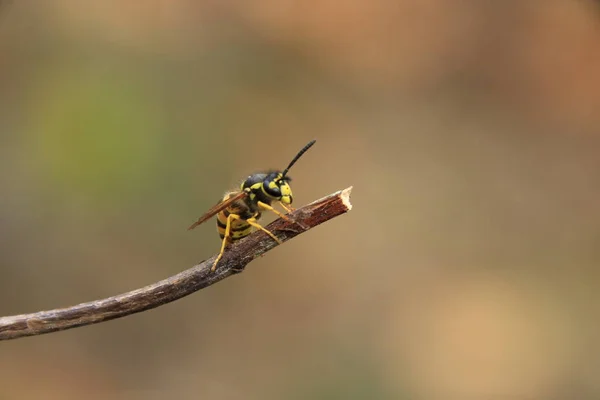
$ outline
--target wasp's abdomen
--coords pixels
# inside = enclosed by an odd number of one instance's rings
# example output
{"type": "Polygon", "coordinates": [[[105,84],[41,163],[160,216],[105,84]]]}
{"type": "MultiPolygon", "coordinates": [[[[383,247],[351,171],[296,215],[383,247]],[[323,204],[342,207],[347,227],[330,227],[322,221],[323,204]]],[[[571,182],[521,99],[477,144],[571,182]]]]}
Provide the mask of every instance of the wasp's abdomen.
{"type": "Polygon", "coordinates": [[[231,221],[230,238],[233,241],[239,240],[249,235],[253,230],[252,226],[245,221],[252,218],[256,219],[260,218],[260,212],[253,212],[248,209],[244,210],[235,207],[231,207],[222,211],[217,214],[217,230],[222,240],[225,236],[227,219],[230,214],[238,215],[241,219],[234,219],[231,221]]]}

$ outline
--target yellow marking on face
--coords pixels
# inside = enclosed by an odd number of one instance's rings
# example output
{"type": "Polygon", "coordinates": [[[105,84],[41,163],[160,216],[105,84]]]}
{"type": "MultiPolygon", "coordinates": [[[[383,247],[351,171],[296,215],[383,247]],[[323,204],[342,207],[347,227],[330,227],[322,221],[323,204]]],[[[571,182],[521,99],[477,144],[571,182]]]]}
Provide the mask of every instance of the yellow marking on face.
{"type": "Polygon", "coordinates": [[[268,185],[269,188],[272,189],[277,189],[278,186],[275,181],[270,181],[268,185]]]}
{"type": "Polygon", "coordinates": [[[292,197],[289,195],[285,195],[281,197],[280,202],[284,203],[285,204],[291,204],[292,202],[292,197]]]}
{"type": "Polygon", "coordinates": [[[287,182],[283,182],[280,187],[280,190],[283,196],[291,196],[292,194],[291,188],[287,182]]]}

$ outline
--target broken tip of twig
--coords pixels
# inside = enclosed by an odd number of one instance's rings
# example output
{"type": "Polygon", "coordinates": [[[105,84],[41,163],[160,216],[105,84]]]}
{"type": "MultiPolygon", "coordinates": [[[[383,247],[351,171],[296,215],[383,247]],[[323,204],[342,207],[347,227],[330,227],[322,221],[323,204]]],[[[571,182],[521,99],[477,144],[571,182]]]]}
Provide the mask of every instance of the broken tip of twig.
{"type": "Polygon", "coordinates": [[[352,205],[350,201],[350,196],[353,186],[351,186],[341,191],[340,197],[342,202],[346,207],[348,212],[352,209],[352,205]]]}

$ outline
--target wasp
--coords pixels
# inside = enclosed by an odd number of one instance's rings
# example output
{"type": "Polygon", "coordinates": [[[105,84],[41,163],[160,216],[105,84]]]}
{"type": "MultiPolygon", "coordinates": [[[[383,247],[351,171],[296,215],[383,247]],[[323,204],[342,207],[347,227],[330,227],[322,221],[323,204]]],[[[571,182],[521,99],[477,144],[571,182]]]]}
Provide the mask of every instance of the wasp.
{"type": "Polygon", "coordinates": [[[282,243],[277,237],[258,222],[263,211],[270,211],[282,218],[288,220],[290,219],[272,207],[272,202],[277,201],[287,213],[293,211],[292,204],[293,200],[292,191],[289,183],[291,179],[287,174],[290,169],[307,150],[315,144],[316,140],[312,140],[298,152],[283,172],[276,170],[252,174],[242,182],[239,190],[227,192],[219,202],[212,207],[193,224],[187,230],[193,229],[217,214],[217,230],[222,241],[221,249],[211,268],[213,272],[223,255],[228,243],[237,241],[249,235],[256,230],[263,231],[279,244],[282,243]]]}

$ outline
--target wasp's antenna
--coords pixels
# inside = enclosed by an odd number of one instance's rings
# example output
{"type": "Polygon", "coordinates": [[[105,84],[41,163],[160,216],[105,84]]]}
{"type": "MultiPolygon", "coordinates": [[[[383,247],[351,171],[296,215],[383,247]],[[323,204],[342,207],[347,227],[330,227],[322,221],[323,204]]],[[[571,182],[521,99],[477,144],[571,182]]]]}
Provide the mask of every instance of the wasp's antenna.
{"type": "Polygon", "coordinates": [[[306,145],[302,148],[290,163],[287,168],[283,171],[282,176],[283,177],[285,177],[290,168],[294,165],[297,161],[309,148],[315,144],[316,140],[312,140],[306,145]]]}

